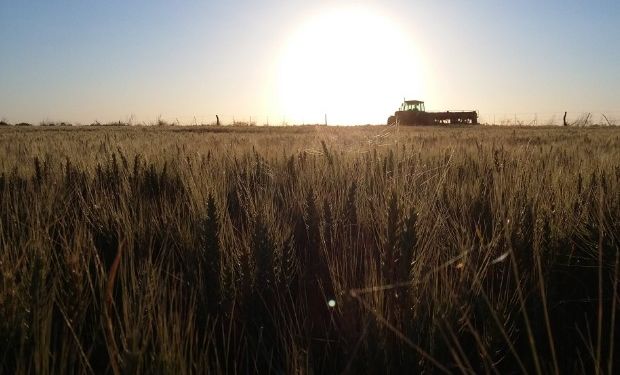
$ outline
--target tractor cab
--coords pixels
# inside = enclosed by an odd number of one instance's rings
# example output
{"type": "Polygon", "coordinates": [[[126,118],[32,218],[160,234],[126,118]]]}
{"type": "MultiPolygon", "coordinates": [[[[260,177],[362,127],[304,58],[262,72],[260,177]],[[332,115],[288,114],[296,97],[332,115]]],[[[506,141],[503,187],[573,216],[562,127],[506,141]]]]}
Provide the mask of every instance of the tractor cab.
{"type": "Polygon", "coordinates": [[[415,100],[404,100],[399,110],[404,111],[425,112],[425,108],[424,103],[423,101],[415,100]]]}

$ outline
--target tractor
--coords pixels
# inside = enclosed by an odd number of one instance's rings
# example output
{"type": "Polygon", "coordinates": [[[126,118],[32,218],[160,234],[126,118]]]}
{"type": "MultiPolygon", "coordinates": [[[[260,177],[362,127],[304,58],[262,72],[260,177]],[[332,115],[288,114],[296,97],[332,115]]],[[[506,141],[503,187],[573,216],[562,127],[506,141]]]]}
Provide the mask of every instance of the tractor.
{"type": "Polygon", "coordinates": [[[405,125],[429,125],[452,124],[478,124],[478,115],[476,111],[457,111],[435,112],[426,112],[424,102],[417,100],[404,100],[399,109],[393,116],[389,116],[388,121],[388,125],[396,124],[405,125]]]}

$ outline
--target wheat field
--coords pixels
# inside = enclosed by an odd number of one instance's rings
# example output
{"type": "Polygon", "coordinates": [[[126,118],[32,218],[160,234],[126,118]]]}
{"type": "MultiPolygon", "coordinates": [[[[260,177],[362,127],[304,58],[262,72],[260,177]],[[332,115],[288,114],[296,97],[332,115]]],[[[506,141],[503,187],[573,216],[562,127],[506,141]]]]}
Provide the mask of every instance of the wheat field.
{"type": "Polygon", "coordinates": [[[13,374],[180,374],[283,373],[288,374],[439,373],[615,373],[620,365],[616,351],[620,228],[620,130],[613,127],[573,128],[547,127],[275,127],[6,127],[0,128],[0,373],[13,374]]]}

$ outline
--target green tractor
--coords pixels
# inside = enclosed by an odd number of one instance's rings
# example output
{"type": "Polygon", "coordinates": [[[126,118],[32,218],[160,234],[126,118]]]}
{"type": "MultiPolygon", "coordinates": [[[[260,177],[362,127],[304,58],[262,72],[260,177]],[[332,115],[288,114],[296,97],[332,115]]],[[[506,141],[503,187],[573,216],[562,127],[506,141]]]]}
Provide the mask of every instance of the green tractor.
{"type": "Polygon", "coordinates": [[[457,111],[435,112],[426,112],[424,102],[417,100],[404,100],[399,109],[393,116],[389,116],[388,121],[388,125],[396,124],[403,125],[428,125],[451,124],[478,124],[478,115],[476,111],[457,111]]]}

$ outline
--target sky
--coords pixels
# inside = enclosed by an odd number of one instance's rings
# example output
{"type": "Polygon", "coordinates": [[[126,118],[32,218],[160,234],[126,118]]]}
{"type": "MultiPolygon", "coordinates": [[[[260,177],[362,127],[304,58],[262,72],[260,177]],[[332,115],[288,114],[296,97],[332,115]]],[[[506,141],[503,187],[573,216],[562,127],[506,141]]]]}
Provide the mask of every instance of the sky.
{"type": "Polygon", "coordinates": [[[187,124],[214,122],[217,114],[224,123],[236,121],[276,124],[288,123],[381,124],[400,104],[403,98],[425,100],[427,110],[478,110],[484,118],[535,114],[542,117],[566,111],[572,113],[599,112],[620,118],[620,1],[486,1],[404,1],[394,0],[372,1],[248,1],[108,1],[0,0],[0,118],[10,122],[64,121],[73,123],[112,122],[152,123],[159,119],[187,124]]]}

